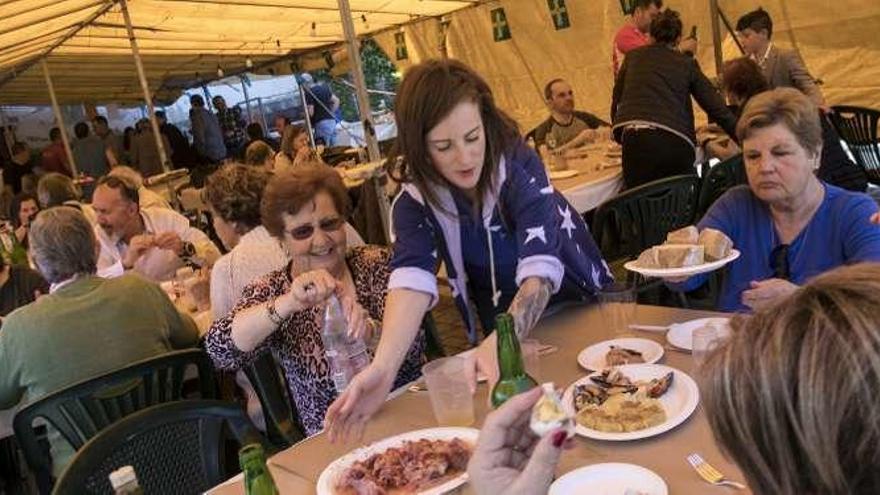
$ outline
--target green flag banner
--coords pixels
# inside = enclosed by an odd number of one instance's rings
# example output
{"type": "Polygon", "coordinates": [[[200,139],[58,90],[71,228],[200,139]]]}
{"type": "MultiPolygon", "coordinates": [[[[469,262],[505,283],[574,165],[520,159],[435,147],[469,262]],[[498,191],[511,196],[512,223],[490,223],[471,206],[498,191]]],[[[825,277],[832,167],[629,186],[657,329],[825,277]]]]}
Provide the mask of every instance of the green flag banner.
{"type": "Polygon", "coordinates": [[[408,54],[405,37],[405,33],[399,32],[394,34],[395,44],[396,60],[403,60],[408,59],[408,54]]]}
{"type": "Polygon", "coordinates": [[[511,33],[504,9],[502,8],[498,8],[490,11],[491,18],[492,22],[493,36],[495,42],[507,40],[511,38],[511,33]]]}
{"type": "Polygon", "coordinates": [[[570,27],[570,21],[568,11],[564,0],[547,0],[548,6],[553,23],[556,30],[566,29],[570,27]]]}

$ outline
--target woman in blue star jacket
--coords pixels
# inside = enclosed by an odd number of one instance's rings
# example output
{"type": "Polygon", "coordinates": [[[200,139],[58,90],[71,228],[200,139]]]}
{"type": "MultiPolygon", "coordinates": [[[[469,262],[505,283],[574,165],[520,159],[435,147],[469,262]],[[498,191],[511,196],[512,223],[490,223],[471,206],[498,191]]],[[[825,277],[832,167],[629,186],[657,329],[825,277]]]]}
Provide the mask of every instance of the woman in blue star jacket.
{"type": "MultiPolygon", "coordinates": [[[[418,330],[425,313],[438,301],[436,270],[443,260],[455,301],[463,317],[472,344],[477,341],[476,319],[480,320],[485,335],[492,332],[495,314],[507,311],[513,315],[518,336],[524,339],[548,305],[568,301],[590,301],[599,289],[613,280],[581,216],[551,185],[539,157],[521,140],[516,123],[496,106],[486,81],[462,63],[453,60],[434,60],[409,68],[399,90],[394,110],[398,129],[399,166],[393,175],[404,184],[392,207],[394,251],[380,344],[372,364],[358,375],[328,411],[325,424],[332,438],[360,432],[368,419],[383,404],[397,369],[418,330]],[[472,314],[468,301],[474,304],[477,315],[472,314]]],[[[483,351],[494,353],[494,338],[484,340],[483,351]]]]}

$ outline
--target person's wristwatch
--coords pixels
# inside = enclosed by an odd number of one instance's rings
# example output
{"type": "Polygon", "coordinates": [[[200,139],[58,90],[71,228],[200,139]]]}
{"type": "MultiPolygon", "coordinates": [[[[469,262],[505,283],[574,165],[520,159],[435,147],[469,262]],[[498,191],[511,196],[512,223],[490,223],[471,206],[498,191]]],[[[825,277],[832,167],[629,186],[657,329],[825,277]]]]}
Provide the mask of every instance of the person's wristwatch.
{"type": "Polygon", "coordinates": [[[178,254],[179,257],[185,259],[192,258],[196,254],[196,250],[194,245],[190,242],[183,242],[180,252],[178,254]]]}

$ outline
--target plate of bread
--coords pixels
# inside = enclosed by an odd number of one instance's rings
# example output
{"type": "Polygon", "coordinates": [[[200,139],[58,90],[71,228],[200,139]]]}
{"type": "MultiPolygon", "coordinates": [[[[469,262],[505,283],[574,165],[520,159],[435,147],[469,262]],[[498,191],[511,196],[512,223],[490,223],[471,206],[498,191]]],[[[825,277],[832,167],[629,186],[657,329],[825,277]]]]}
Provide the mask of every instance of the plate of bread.
{"type": "Polygon", "coordinates": [[[693,225],[668,233],[666,243],[646,249],[637,259],[624,264],[625,269],[651,277],[672,278],[685,277],[714,271],[737,259],[741,253],[733,248],[732,240],[719,230],[706,228],[701,231],[693,225]]]}

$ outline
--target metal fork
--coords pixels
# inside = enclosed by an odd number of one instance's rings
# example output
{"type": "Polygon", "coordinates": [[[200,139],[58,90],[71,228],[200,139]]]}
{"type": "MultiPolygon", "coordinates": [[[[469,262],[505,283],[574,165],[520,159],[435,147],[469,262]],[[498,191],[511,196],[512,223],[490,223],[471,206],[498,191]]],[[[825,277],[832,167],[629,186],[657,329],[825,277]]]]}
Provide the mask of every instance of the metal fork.
{"type": "Polygon", "coordinates": [[[698,453],[693,453],[687,456],[687,460],[690,464],[705,481],[716,486],[729,486],[741,490],[747,489],[744,484],[726,479],[724,475],[711,465],[704,460],[698,453]]]}

